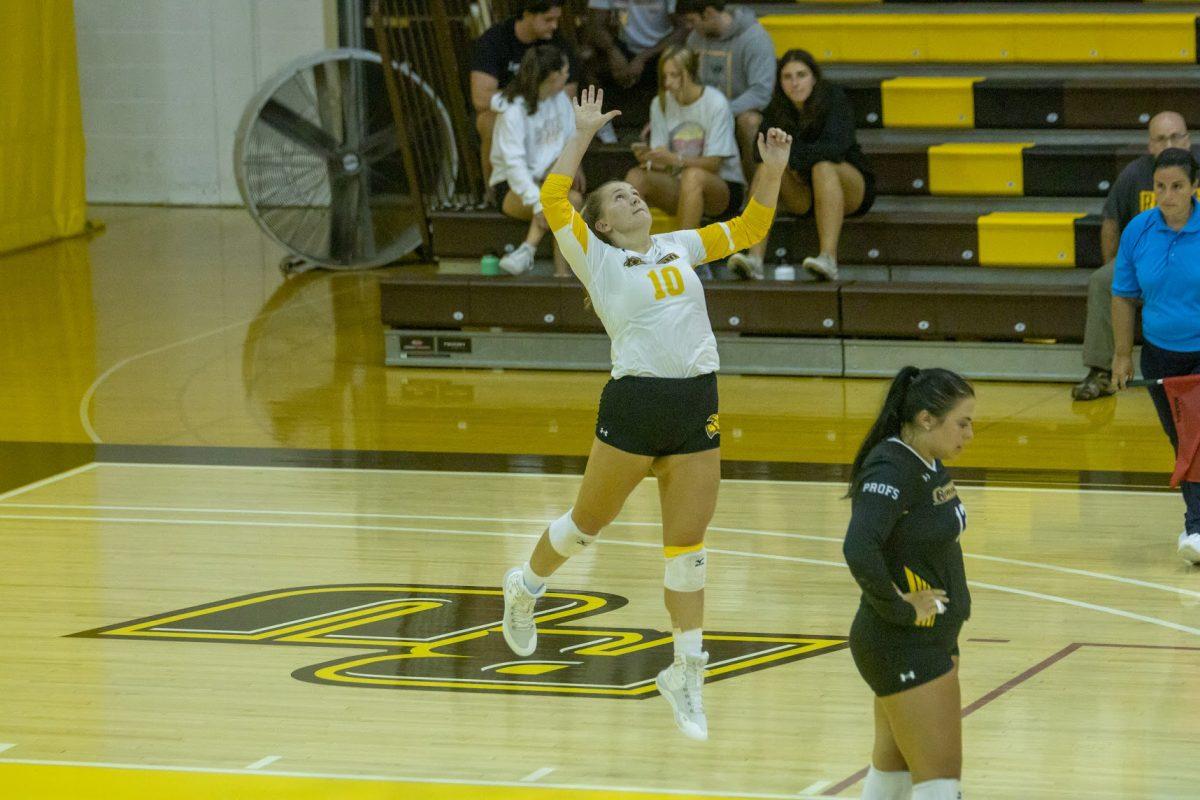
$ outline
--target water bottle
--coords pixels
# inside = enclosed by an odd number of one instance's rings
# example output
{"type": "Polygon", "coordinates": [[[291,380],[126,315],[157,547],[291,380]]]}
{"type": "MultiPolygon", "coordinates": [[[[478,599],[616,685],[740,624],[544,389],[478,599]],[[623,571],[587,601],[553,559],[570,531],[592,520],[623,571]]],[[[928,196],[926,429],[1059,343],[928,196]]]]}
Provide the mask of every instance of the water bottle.
{"type": "Polygon", "coordinates": [[[495,253],[488,253],[480,258],[480,271],[482,275],[489,276],[496,276],[500,274],[500,259],[495,253]]]}
{"type": "Polygon", "coordinates": [[[786,248],[781,247],[775,250],[775,256],[779,260],[774,272],[774,279],[778,281],[794,281],[796,277],[795,268],[784,260],[787,256],[787,252],[786,248]]]}

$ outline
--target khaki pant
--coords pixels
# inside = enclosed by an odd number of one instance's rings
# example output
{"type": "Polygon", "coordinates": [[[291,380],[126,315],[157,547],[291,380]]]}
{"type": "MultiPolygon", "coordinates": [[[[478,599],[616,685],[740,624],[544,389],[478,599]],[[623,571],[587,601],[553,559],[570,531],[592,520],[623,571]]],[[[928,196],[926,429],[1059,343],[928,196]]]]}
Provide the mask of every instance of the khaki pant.
{"type": "Polygon", "coordinates": [[[1083,346],[1083,362],[1086,367],[1110,370],[1114,353],[1111,307],[1111,289],[1114,271],[1114,262],[1109,262],[1103,266],[1096,269],[1089,280],[1086,321],[1083,346]]]}

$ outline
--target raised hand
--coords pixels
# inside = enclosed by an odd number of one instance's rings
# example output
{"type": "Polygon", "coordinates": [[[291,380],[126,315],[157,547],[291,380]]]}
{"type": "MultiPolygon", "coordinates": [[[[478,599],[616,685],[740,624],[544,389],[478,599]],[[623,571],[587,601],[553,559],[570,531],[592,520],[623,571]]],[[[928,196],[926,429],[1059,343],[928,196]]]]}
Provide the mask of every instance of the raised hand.
{"type": "Polygon", "coordinates": [[[787,166],[793,137],[779,128],[770,128],[765,135],[759,133],[757,139],[758,150],[764,164],[782,171],[787,166]]]}
{"type": "Polygon", "coordinates": [[[602,112],[603,90],[589,85],[573,101],[576,126],[578,132],[588,136],[594,135],[597,131],[614,118],[622,113],[618,109],[606,113],[602,112]]]}

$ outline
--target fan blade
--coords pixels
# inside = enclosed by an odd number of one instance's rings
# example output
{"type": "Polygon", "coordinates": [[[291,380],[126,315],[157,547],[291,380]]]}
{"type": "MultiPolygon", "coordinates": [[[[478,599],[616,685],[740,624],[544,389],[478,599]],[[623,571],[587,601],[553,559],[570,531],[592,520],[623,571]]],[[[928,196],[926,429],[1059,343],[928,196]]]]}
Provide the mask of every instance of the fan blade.
{"type": "Polygon", "coordinates": [[[262,120],[279,133],[291,140],[300,144],[316,155],[327,161],[335,159],[338,143],[324,131],[311,122],[285,106],[272,99],[264,105],[260,115],[262,120]]]}
{"type": "Polygon", "coordinates": [[[365,168],[356,177],[360,202],[358,203],[357,238],[359,249],[357,256],[372,259],[377,255],[370,183],[371,183],[370,171],[365,168]]]}
{"type": "Polygon", "coordinates": [[[340,95],[340,62],[331,61],[320,65],[312,72],[313,86],[316,96],[314,102],[322,127],[340,142],[345,141],[344,125],[340,95]]]}
{"type": "Polygon", "coordinates": [[[351,263],[355,252],[360,213],[359,206],[366,201],[361,195],[363,188],[360,183],[359,176],[347,175],[340,175],[331,179],[330,225],[330,254],[336,260],[342,263],[351,263]]]}
{"type": "Polygon", "coordinates": [[[370,135],[362,144],[361,157],[364,163],[373,165],[397,152],[398,148],[397,134],[394,125],[390,125],[370,135]]]}

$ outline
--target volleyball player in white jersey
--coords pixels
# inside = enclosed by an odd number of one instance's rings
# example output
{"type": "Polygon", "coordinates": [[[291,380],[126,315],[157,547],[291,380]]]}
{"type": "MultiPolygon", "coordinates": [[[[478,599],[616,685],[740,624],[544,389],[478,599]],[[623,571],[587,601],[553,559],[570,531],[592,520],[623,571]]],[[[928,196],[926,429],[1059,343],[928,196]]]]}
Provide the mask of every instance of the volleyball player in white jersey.
{"type": "Polygon", "coordinates": [[[526,657],[536,650],[535,604],[546,593],[545,581],[571,556],[583,551],[618,514],[628,496],[650,471],[657,476],[662,512],[665,565],[664,594],[674,633],[674,662],[657,676],[657,687],[672,706],[678,728],[692,739],[707,739],[707,724],[701,698],[707,655],[703,650],[702,629],[706,559],[704,536],[715,509],[720,473],[720,445],[716,377],[719,359],[696,266],[737,252],[760,240],[769,230],[792,138],[775,128],[757,142],[763,161],[747,208],[739,217],[703,228],[651,236],[649,207],[628,182],[611,181],[588,195],[581,214],[570,205],[567,193],[593,135],[620,111],[602,112],[603,92],[590,87],[573,102],[577,126],[540,190],[544,214],[568,263],[588,291],[594,308],[612,341],[612,378],[602,393],[593,445],[574,507],[548,526],[527,562],[505,574],[503,634],[516,654],[526,657]]]}

